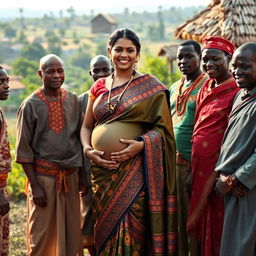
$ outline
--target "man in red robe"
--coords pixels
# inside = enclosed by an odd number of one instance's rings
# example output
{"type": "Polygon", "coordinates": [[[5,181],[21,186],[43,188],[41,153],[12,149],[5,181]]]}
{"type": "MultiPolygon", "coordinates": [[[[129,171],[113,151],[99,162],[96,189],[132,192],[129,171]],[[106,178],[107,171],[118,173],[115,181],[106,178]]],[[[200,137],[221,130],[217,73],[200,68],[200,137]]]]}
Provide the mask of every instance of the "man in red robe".
{"type": "Polygon", "coordinates": [[[200,242],[202,256],[212,256],[219,255],[223,221],[224,207],[222,198],[216,195],[213,190],[213,186],[216,179],[216,173],[214,170],[220,151],[221,143],[228,121],[228,116],[231,110],[233,100],[239,89],[234,79],[229,71],[229,63],[235,48],[231,42],[220,37],[210,37],[203,40],[202,61],[203,70],[208,74],[209,78],[203,86],[198,95],[194,131],[192,141],[192,190],[188,216],[187,228],[188,232],[197,238],[200,242]]]}

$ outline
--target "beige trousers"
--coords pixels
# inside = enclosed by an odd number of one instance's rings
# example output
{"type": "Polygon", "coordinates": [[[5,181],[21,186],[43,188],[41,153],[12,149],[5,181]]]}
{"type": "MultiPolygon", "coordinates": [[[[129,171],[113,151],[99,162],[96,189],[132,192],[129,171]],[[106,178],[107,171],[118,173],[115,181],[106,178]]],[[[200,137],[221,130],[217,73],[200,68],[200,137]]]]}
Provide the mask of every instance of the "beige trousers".
{"type": "Polygon", "coordinates": [[[78,188],[78,179],[77,172],[76,172],[68,176],[69,192],[58,192],[55,178],[47,176],[39,175],[37,177],[40,184],[46,193],[47,199],[47,207],[40,207],[34,204],[31,194],[31,187],[28,188],[27,203],[27,240],[28,256],[73,256],[82,255],[81,248],[80,210],[78,188]]]}

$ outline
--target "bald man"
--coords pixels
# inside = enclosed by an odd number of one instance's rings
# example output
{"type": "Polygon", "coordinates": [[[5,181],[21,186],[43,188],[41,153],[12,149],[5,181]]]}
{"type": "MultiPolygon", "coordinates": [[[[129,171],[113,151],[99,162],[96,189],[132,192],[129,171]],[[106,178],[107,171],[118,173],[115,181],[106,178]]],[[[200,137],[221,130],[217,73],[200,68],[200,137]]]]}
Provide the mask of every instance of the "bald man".
{"type": "MultiPolygon", "coordinates": [[[[89,73],[92,78],[94,82],[101,78],[109,76],[113,71],[113,68],[111,62],[109,58],[103,55],[98,55],[94,57],[93,57],[91,61],[90,62],[90,68],[89,73]]],[[[85,113],[88,99],[88,92],[86,92],[79,96],[82,102],[82,108],[84,113],[85,113]]]]}
{"type": "MultiPolygon", "coordinates": [[[[82,233],[83,247],[88,249],[91,256],[96,255],[96,250],[94,244],[94,234],[93,230],[94,226],[94,221],[92,208],[92,204],[93,194],[91,188],[91,184],[90,163],[87,158],[84,158],[84,164],[86,175],[86,193],[81,197],[80,208],[81,206],[82,233]]],[[[92,78],[94,82],[101,78],[109,76],[113,71],[110,59],[103,55],[98,55],[91,59],[89,73],[92,78]]],[[[88,100],[88,91],[79,96],[82,103],[82,109],[85,114],[86,108],[88,100]]]]}
{"type": "Polygon", "coordinates": [[[78,137],[82,116],[82,112],[81,103],[78,98],[74,93],[67,91],[61,87],[65,79],[63,63],[59,56],[50,54],[43,57],[40,61],[38,73],[43,85],[24,100],[18,110],[17,119],[16,161],[21,164],[26,174],[29,183],[27,191],[27,239],[28,255],[33,256],[79,256],[81,245],[79,196],[78,175],[78,168],[82,166],[82,158],[81,145],[78,137]]]}

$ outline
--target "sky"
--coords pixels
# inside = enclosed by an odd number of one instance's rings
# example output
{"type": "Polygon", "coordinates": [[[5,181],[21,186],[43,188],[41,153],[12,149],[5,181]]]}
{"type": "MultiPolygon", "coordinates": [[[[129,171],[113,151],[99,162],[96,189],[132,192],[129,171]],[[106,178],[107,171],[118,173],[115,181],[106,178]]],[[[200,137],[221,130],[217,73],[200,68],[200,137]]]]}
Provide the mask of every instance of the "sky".
{"type": "Polygon", "coordinates": [[[21,8],[26,9],[35,10],[56,11],[61,9],[64,10],[72,6],[76,10],[81,10],[89,12],[93,9],[95,13],[96,12],[104,11],[112,13],[117,11],[122,12],[127,6],[130,11],[137,11],[139,12],[145,10],[152,11],[161,6],[165,9],[174,6],[198,6],[200,5],[205,6],[209,4],[212,0],[74,0],[70,1],[66,0],[13,0],[2,1],[4,2],[0,6],[0,18],[3,14],[1,14],[1,10],[12,8],[17,9],[21,8]]]}

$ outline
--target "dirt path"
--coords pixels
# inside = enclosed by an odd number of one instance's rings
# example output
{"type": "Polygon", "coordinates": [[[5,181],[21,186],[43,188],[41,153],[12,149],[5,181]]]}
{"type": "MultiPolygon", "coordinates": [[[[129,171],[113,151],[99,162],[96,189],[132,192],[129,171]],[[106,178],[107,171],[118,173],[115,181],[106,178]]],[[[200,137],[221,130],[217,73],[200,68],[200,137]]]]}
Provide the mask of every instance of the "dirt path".
{"type": "MultiPolygon", "coordinates": [[[[10,212],[10,239],[9,252],[9,256],[26,256],[26,243],[25,239],[26,239],[25,235],[26,215],[26,204],[25,200],[22,200],[18,201],[11,201],[10,204],[11,209],[10,212]]],[[[89,256],[88,252],[85,249],[84,253],[84,256],[89,256]]]]}

